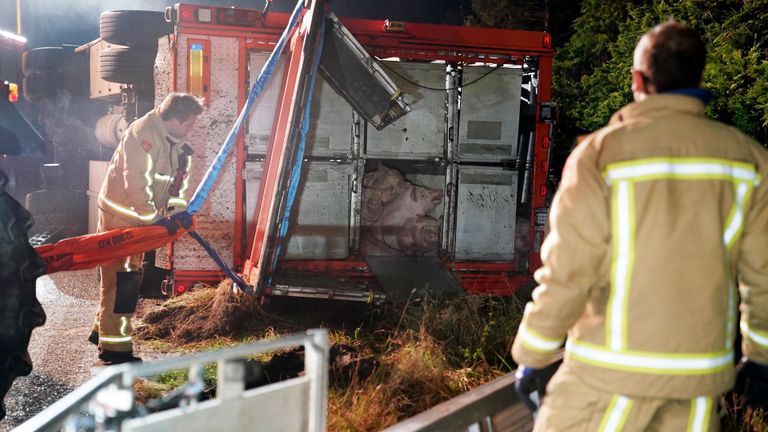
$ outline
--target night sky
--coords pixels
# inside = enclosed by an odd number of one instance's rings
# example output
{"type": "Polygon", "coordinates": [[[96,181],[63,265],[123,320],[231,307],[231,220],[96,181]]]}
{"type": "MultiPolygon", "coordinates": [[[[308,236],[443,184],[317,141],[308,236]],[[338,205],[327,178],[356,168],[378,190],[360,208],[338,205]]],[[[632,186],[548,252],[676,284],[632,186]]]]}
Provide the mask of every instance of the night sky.
{"type": "MultiPolygon", "coordinates": [[[[83,44],[98,37],[98,21],[100,13],[107,10],[126,9],[162,10],[177,2],[162,0],[21,0],[22,18],[22,32],[28,39],[31,47],[54,46],[65,44],[83,44]]],[[[420,22],[460,24],[464,16],[471,13],[470,0],[333,0],[331,4],[332,10],[340,17],[351,16],[363,18],[405,20],[420,22]]],[[[16,0],[0,0],[0,29],[16,32],[16,0]]],[[[265,0],[236,0],[230,1],[202,0],[191,0],[186,3],[247,7],[262,10],[265,0]]],[[[295,0],[274,0],[272,10],[289,11],[295,4],[295,0]]]]}

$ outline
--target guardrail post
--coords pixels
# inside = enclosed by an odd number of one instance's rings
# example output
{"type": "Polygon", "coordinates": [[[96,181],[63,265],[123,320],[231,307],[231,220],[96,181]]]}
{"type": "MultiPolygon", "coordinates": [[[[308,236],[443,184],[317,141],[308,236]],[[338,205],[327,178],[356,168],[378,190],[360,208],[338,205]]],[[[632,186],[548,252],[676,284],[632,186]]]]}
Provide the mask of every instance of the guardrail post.
{"type": "Polygon", "coordinates": [[[309,411],[309,432],[324,432],[326,427],[327,398],[328,386],[329,349],[328,340],[328,332],[325,328],[307,331],[310,338],[305,347],[305,375],[310,378],[309,411]]]}
{"type": "Polygon", "coordinates": [[[245,389],[245,367],[244,360],[240,359],[234,360],[219,360],[217,370],[217,383],[216,398],[223,401],[238,398],[242,394],[245,389]]]}

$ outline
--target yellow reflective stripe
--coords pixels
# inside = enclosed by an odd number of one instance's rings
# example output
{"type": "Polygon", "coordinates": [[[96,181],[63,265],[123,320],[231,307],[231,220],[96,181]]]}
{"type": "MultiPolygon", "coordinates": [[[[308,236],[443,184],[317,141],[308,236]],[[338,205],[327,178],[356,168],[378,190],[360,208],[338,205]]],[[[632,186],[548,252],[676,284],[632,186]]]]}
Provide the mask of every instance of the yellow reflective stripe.
{"type": "Polygon", "coordinates": [[[153,161],[150,155],[147,152],[146,158],[147,158],[145,175],[144,175],[146,182],[145,190],[147,194],[148,198],[147,202],[149,205],[153,205],[153,198],[152,183],[153,185],[152,177],[153,161]]]}
{"type": "Polygon", "coordinates": [[[175,198],[170,198],[168,204],[171,205],[178,205],[187,206],[187,201],[183,199],[177,198],[173,197],[175,198]]]}
{"type": "Polygon", "coordinates": [[[754,186],[744,182],[739,182],[735,184],[735,200],[724,231],[723,238],[724,243],[729,251],[743,232],[744,225],[744,215],[746,211],[746,202],[748,201],[754,186]]]}
{"type": "Polygon", "coordinates": [[[611,268],[612,273],[610,293],[606,311],[606,333],[607,345],[612,349],[618,351],[625,349],[627,345],[627,329],[628,301],[634,257],[634,235],[635,231],[634,188],[633,182],[623,181],[614,186],[612,206],[613,210],[613,254],[611,268]]]}
{"type": "Polygon", "coordinates": [[[599,432],[617,432],[622,430],[633,405],[633,401],[625,396],[619,395],[614,395],[611,400],[598,429],[599,432]]]}
{"type": "Polygon", "coordinates": [[[736,293],[735,284],[732,280],[729,286],[727,306],[726,335],[725,349],[729,350],[733,348],[735,336],[736,308],[736,293]]]}
{"type": "Polygon", "coordinates": [[[127,329],[129,323],[127,318],[125,317],[121,317],[120,320],[121,320],[120,333],[120,334],[124,336],[127,335],[126,329],[127,329]]]}
{"type": "Polygon", "coordinates": [[[131,336],[100,336],[99,338],[99,342],[101,343],[110,344],[118,344],[131,342],[131,336]]]}
{"type": "Polygon", "coordinates": [[[520,328],[517,335],[526,347],[534,351],[547,354],[548,353],[553,353],[559,349],[562,346],[564,339],[559,340],[546,337],[535,331],[527,327],[523,324],[520,328]]]}
{"type": "Polygon", "coordinates": [[[566,344],[566,351],[572,359],[578,361],[600,367],[618,370],[654,374],[685,375],[695,375],[716,373],[732,367],[733,357],[733,350],[710,353],[674,354],[653,352],[633,351],[613,352],[604,347],[580,341],[569,340],[566,344]]]}
{"type": "Polygon", "coordinates": [[[659,179],[684,179],[695,180],[712,179],[750,181],[754,184],[758,184],[760,180],[752,164],[724,159],[710,158],[649,158],[609,164],[603,174],[609,185],[615,181],[626,180],[641,181],[659,179]]]}
{"type": "Polygon", "coordinates": [[[747,336],[751,340],[759,345],[764,349],[768,349],[768,334],[763,332],[758,331],[751,329],[746,321],[742,319],[740,324],[740,328],[743,334],[747,336]]]}
{"type": "Polygon", "coordinates": [[[156,211],[150,214],[141,215],[131,208],[124,207],[114,202],[108,198],[102,195],[102,200],[110,207],[116,211],[124,215],[144,221],[152,221],[156,217],[157,213],[156,211]]]}
{"type": "Polygon", "coordinates": [[[691,400],[691,409],[688,424],[686,431],[689,432],[706,432],[709,426],[711,413],[712,412],[713,402],[711,397],[698,397],[691,400]]]}

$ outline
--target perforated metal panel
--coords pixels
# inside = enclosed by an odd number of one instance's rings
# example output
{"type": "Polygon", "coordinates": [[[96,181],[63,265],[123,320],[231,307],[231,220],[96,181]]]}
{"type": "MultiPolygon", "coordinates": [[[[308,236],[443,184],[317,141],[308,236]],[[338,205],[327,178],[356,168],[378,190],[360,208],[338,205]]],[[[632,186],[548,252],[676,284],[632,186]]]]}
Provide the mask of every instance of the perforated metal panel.
{"type": "MultiPolygon", "coordinates": [[[[303,171],[303,183],[299,189],[288,232],[288,244],[285,257],[289,258],[302,259],[328,259],[345,258],[349,255],[350,211],[351,189],[354,172],[354,164],[341,164],[323,161],[304,162],[303,171]]],[[[246,187],[246,207],[248,224],[250,228],[256,204],[255,200],[263,170],[263,162],[247,162],[245,171],[246,187]]],[[[249,239],[254,234],[249,231],[249,239]]]]}
{"type": "Polygon", "coordinates": [[[431,90],[424,88],[445,89],[446,73],[444,64],[432,64],[397,62],[387,62],[384,69],[405,95],[406,100],[411,108],[411,112],[380,131],[368,126],[367,133],[366,153],[370,156],[400,158],[442,157],[444,152],[445,112],[446,90],[431,90]],[[420,87],[411,83],[419,83],[420,87]]]}
{"type": "Polygon", "coordinates": [[[459,141],[459,153],[462,160],[497,160],[513,158],[517,155],[518,131],[522,74],[520,68],[501,68],[483,76],[493,69],[488,67],[465,67],[463,74],[463,83],[460,114],[459,141]]]}
{"type": "Polygon", "coordinates": [[[458,186],[455,258],[473,260],[511,260],[514,255],[514,240],[517,184],[517,176],[515,171],[506,171],[499,168],[487,167],[459,167],[459,182],[458,186]]]}
{"type": "MultiPolygon", "coordinates": [[[[270,79],[264,88],[260,96],[251,109],[250,116],[247,127],[246,144],[249,154],[265,154],[270,140],[275,115],[284,72],[285,57],[280,57],[270,79]]],[[[269,56],[267,52],[251,52],[249,58],[249,88],[256,80],[269,56]]]]}
{"type": "MultiPolygon", "coordinates": [[[[198,120],[196,127],[186,139],[194,151],[190,175],[189,197],[193,193],[224,142],[237,116],[238,84],[238,69],[232,65],[238,65],[239,44],[236,38],[194,36],[195,39],[209,39],[211,43],[211,76],[210,103],[198,120]]],[[[219,177],[206,202],[198,214],[197,223],[197,231],[213,246],[228,265],[233,266],[235,199],[235,157],[230,157],[222,168],[219,177]]],[[[174,270],[213,270],[219,268],[203,249],[192,239],[187,236],[183,236],[174,243],[174,270]]],[[[177,39],[176,80],[175,90],[187,92],[187,48],[189,36],[180,34],[177,39]]]]}
{"type": "Polygon", "coordinates": [[[300,187],[300,196],[294,211],[298,211],[295,223],[288,230],[288,244],[286,254],[286,258],[346,258],[349,253],[349,221],[351,190],[354,168],[353,164],[337,164],[328,162],[314,161],[306,164],[304,174],[305,183],[300,187]]]}

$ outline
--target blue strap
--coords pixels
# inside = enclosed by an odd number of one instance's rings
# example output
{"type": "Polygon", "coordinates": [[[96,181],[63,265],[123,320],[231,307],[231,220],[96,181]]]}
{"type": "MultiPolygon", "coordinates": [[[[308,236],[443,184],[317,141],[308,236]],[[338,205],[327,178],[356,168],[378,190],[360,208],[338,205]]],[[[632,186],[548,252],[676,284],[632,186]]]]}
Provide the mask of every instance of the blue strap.
{"type": "Polygon", "coordinates": [[[236,136],[256,99],[260,96],[265,86],[272,74],[286,42],[296,24],[303,9],[304,0],[298,0],[289,22],[252,87],[245,104],[219,152],[197,188],[188,206],[189,213],[196,214],[203,205],[215,183],[222,168],[234,144],[236,136]]]}
{"type": "Polygon", "coordinates": [[[310,124],[310,114],[317,73],[322,55],[326,19],[322,16],[319,31],[318,46],[312,66],[310,74],[310,80],[303,115],[303,119],[300,131],[300,137],[297,151],[291,174],[287,196],[285,209],[280,228],[275,257],[272,264],[272,269],[276,268],[277,264],[282,248],[282,242],[279,240],[286,236],[289,225],[290,216],[300,181],[302,164],[304,156],[307,137],[310,124]]]}
{"type": "Polygon", "coordinates": [[[198,233],[194,231],[188,231],[188,234],[200,244],[219,267],[234,283],[241,291],[250,294],[254,294],[253,288],[246,283],[242,278],[233,271],[227,265],[214,248],[198,233]]]}

